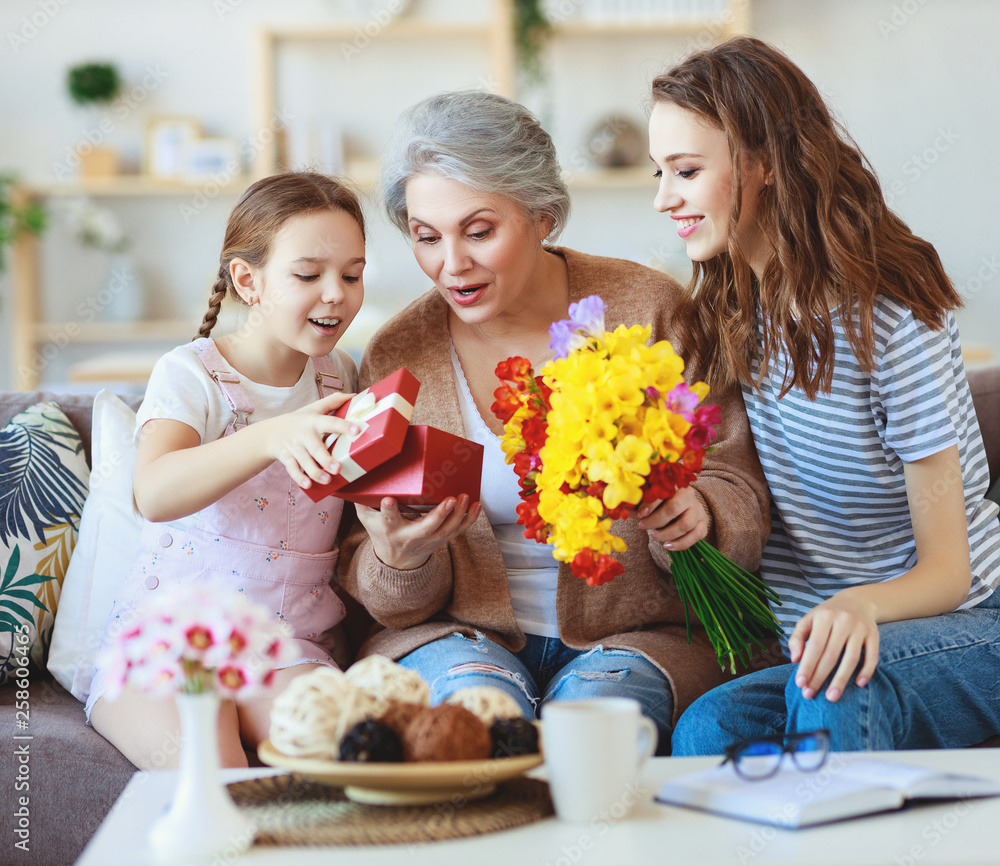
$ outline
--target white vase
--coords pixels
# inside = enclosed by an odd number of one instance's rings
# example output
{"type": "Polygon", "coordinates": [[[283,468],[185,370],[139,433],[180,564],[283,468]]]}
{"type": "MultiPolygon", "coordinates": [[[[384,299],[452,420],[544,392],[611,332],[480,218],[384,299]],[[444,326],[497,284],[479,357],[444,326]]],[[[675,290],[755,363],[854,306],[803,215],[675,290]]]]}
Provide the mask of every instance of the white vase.
{"type": "Polygon", "coordinates": [[[150,848],[157,859],[166,862],[189,863],[223,857],[227,862],[248,849],[255,835],[255,826],[236,806],[221,781],[218,736],[219,698],[213,692],[200,694],[178,694],[176,699],[181,721],[181,752],[177,786],[173,799],[166,812],[153,823],[149,835],[150,848]]]}
{"type": "Polygon", "coordinates": [[[100,309],[101,320],[112,322],[135,322],[143,317],[145,305],[144,286],[132,259],[127,253],[115,253],[110,256],[107,280],[104,288],[97,299],[100,309]]]}

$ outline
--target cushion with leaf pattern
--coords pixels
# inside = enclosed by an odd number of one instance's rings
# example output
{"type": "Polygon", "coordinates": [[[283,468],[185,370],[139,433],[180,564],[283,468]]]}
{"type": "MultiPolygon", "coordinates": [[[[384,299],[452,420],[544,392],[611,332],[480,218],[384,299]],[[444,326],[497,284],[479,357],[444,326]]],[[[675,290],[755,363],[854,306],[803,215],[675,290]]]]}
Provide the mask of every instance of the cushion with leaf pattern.
{"type": "Polygon", "coordinates": [[[88,492],[89,471],[79,433],[56,403],[46,402],[34,404],[13,418],[0,432],[0,684],[13,677],[13,671],[31,658],[37,666],[43,666],[63,580],[77,539],[81,512],[88,492]]]}

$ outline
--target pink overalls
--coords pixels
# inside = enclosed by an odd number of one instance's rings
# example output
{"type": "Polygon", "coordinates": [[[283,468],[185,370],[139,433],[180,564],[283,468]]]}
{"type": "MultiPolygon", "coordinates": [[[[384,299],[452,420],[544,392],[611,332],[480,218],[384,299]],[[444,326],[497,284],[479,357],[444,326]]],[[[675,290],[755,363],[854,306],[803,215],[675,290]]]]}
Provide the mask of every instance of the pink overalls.
{"type": "MultiPolygon", "coordinates": [[[[335,640],[331,630],[345,615],[344,605],[330,585],[340,549],[335,545],[344,501],[334,498],[315,503],[292,481],[282,463],[276,462],[197,514],[196,528],[180,528],[170,523],[144,522],[139,555],[115,600],[104,641],[136,606],[155,600],[159,590],[177,581],[211,583],[231,592],[240,592],[270,608],[277,620],[287,625],[300,656],[286,666],[313,661],[334,665],[331,656],[335,640]]],[[[190,344],[232,407],[234,418],[223,435],[229,435],[247,425],[254,408],[238,377],[209,338],[197,340],[190,344]]],[[[319,397],[342,390],[346,375],[330,357],[313,357],[319,397]]],[[[96,666],[86,714],[104,691],[103,672],[96,666]]]]}

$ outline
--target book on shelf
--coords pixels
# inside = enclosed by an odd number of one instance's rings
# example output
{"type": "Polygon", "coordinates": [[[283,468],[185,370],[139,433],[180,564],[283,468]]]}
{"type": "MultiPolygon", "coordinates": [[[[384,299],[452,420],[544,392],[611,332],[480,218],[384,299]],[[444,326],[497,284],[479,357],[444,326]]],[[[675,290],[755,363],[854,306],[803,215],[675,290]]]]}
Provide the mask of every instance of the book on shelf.
{"type": "Polygon", "coordinates": [[[902,808],[908,801],[924,799],[961,799],[1000,795],[1000,782],[978,776],[958,774],[907,764],[867,757],[862,753],[838,753],[834,752],[818,771],[802,772],[786,761],[775,776],[759,781],[744,781],[729,764],[672,778],[664,783],[656,798],[658,802],[686,807],[734,818],[794,829],[902,808]]]}

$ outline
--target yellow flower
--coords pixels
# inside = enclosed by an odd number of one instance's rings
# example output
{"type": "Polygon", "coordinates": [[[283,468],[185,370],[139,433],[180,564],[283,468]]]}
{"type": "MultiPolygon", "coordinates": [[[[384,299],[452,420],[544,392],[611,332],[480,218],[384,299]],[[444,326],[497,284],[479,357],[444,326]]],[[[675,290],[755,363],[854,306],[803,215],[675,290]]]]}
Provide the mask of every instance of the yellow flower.
{"type": "Polygon", "coordinates": [[[642,422],[641,438],[650,444],[653,450],[661,459],[673,462],[679,459],[684,449],[684,437],[691,424],[680,416],[659,406],[648,408],[642,422]]]}
{"type": "Polygon", "coordinates": [[[650,468],[649,460],[653,453],[653,449],[650,444],[636,436],[628,435],[623,438],[615,448],[615,456],[620,466],[624,469],[643,476],[648,475],[650,468]]]}
{"type": "Polygon", "coordinates": [[[619,325],[614,331],[605,334],[604,344],[610,356],[619,355],[636,362],[640,361],[639,351],[645,348],[651,334],[651,327],[638,325],[630,327],[619,325]]]}
{"type": "Polygon", "coordinates": [[[626,548],[624,541],[609,532],[612,521],[605,516],[601,503],[593,497],[575,494],[567,496],[551,490],[546,490],[540,493],[538,510],[541,517],[552,526],[549,542],[554,545],[554,556],[559,561],[570,562],[580,550],[590,548],[600,552],[623,552],[626,548]]]}
{"type": "Polygon", "coordinates": [[[625,470],[620,470],[612,481],[608,483],[604,490],[603,499],[604,505],[611,509],[617,508],[624,502],[634,506],[640,502],[642,497],[642,487],[645,481],[645,477],[636,473],[625,470]]]}

